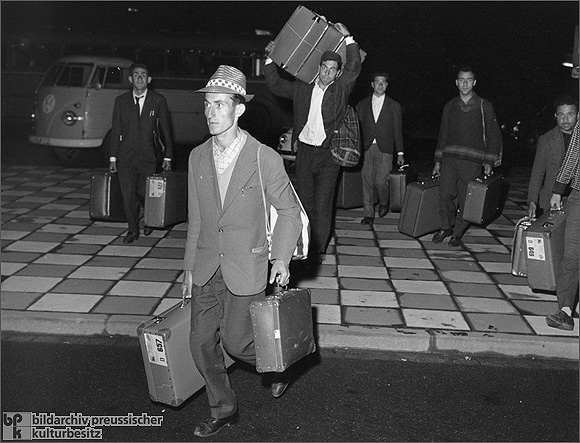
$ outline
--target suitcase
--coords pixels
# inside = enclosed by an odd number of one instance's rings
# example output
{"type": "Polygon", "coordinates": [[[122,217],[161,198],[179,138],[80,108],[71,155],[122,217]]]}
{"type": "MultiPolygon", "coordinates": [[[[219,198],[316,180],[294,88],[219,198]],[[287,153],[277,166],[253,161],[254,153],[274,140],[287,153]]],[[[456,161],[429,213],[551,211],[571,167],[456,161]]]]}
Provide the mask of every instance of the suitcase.
{"type": "Polygon", "coordinates": [[[511,255],[512,275],[516,276],[527,277],[526,254],[526,250],[524,236],[524,232],[536,220],[527,216],[518,221],[515,227],[512,249],[511,255]]]}
{"type": "Polygon", "coordinates": [[[409,165],[403,165],[395,171],[390,173],[389,180],[390,206],[390,211],[395,212],[401,212],[406,191],[407,184],[416,181],[416,174],[407,169],[409,165]]]}
{"type": "Polygon", "coordinates": [[[150,227],[162,228],[183,222],[187,219],[187,208],[188,180],[186,172],[164,172],[159,174],[155,174],[147,178],[144,210],[144,225],[150,227]]]}
{"type": "MultiPolygon", "coordinates": [[[[206,385],[205,381],[195,365],[190,349],[190,327],[191,305],[188,298],[185,303],[181,301],[164,312],[139,326],[137,330],[151,400],[173,406],[178,406],[206,385]]],[[[232,366],[233,361],[224,350],[226,367],[232,366]]]]}
{"type": "Polygon", "coordinates": [[[556,278],[562,258],[564,249],[564,244],[565,224],[566,215],[564,210],[551,210],[546,212],[536,220],[532,224],[524,233],[526,249],[526,261],[528,285],[533,289],[549,291],[556,291],[556,278]]]}
{"type": "Polygon", "coordinates": [[[398,230],[402,233],[414,237],[418,237],[437,230],[441,228],[441,222],[439,212],[439,178],[429,178],[422,181],[414,182],[407,185],[406,190],[405,197],[398,224],[398,230]]]}
{"type": "Polygon", "coordinates": [[[496,219],[502,213],[502,208],[504,189],[504,177],[502,173],[477,178],[468,184],[465,205],[463,212],[463,219],[469,222],[484,226],[496,219]]]}
{"type": "Polygon", "coordinates": [[[127,220],[123,205],[123,198],[121,192],[118,175],[117,173],[112,173],[108,170],[96,170],[91,174],[90,185],[90,208],[89,215],[92,220],[113,221],[123,222],[127,220]]]}
{"type": "Polygon", "coordinates": [[[358,166],[353,168],[341,168],[338,180],[338,184],[336,192],[336,207],[339,208],[346,209],[363,207],[362,175],[361,166],[358,166]]]}
{"type": "Polygon", "coordinates": [[[249,309],[252,321],[256,352],[256,368],[258,372],[282,372],[300,359],[316,350],[313,332],[313,324],[310,289],[289,289],[265,298],[265,300],[252,302],[249,309]]]}
{"type": "MultiPolygon", "coordinates": [[[[288,73],[309,84],[317,78],[321,55],[327,50],[339,53],[344,63],[346,62],[346,45],[343,34],[333,25],[328,22],[321,16],[302,6],[298,6],[275,39],[275,47],[270,56],[273,61],[288,73]]],[[[361,59],[364,59],[365,53],[361,50],[361,59]]]]}

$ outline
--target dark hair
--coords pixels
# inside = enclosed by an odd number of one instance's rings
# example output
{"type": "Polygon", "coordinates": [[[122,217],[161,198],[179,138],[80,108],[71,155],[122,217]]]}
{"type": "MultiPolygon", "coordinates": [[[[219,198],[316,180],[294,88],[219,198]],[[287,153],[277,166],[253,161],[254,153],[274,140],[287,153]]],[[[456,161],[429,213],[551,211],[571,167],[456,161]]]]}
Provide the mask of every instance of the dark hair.
{"type": "Polygon", "coordinates": [[[472,72],[474,76],[475,79],[476,77],[476,73],[472,67],[468,65],[465,65],[461,67],[460,68],[457,72],[457,74],[458,76],[460,72],[472,72]]]}
{"type": "Polygon", "coordinates": [[[244,104],[246,103],[246,100],[244,96],[240,94],[231,94],[232,100],[233,101],[235,105],[244,104]]]}
{"type": "Polygon", "coordinates": [[[140,68],[144,69],[149,75],[149,71],[146,65],[142,63],[133,63],[130,67],[130,73],[133,74],[134,70],[140,68]]]}
{"type": "Polygon", "coordinates": [[[554,101],[553,103],[554,111],[556,111],[559,106],[567,105],[571,105],[575,106],[575,109],[577,113],[579,109],[578,106],[578,97],[577,97],[572,94],[565,93],[567,94],[562,94],[557,97],[554,101]]]}
{"type": "Polygon", "coordinates": [[[385,78],[388,83],[389,78],[389,74],[385,72],[377,72],[373,74],[371,78],[373,82],[375,81],[376,77],[385,77],[385,78]]]}

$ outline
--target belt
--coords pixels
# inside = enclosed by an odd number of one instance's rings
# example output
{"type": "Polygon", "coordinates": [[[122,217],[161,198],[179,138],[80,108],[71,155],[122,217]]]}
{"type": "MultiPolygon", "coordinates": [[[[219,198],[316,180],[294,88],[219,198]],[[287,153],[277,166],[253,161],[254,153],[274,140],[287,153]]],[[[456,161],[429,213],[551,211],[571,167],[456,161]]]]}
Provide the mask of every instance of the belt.
{"type": "Polygon", "coordinates": [[[321,145],[318,146],[305,143],[300,140],[298,140],[299,143],[304,146],[311,148],[319,149],[324,147],[325,146],[321,145]]]}

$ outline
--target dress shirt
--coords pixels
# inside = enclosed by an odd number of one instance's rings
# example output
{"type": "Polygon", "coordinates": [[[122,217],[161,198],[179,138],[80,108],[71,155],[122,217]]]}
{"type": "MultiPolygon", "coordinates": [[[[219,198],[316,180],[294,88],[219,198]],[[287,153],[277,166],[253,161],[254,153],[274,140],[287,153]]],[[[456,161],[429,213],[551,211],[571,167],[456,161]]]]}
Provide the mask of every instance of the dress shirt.
{"type": "Polygon", "coordinates": [[[312,91],[309,113],[306,125],[304,127],[299,136],[299,140],[309,145],[320,146],[324,142],[326,135],[324,128],[322,113],[322,102],[325,90],[321,88],[317,81],[312,91]]]}
{"type": "MultiPolygon", "coordinates": [[[[384,94],[380,96],[376,96],[374,93],[372,96],[372,109],[375,123],[377,122],[383,105],[384,104],[385,94],[384,94]]],[[[377,144],[376,139],[374,139],[372,143],[373,144],[377,144]]]]}

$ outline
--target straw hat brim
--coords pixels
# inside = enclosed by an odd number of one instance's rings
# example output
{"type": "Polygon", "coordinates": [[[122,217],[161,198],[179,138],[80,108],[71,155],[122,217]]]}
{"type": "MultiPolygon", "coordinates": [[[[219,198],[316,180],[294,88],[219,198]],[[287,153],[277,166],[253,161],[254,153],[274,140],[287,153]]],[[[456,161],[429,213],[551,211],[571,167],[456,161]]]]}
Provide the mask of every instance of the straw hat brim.
{"type": "Polygon", "coordinates": [[[194,91],[197,93],[213,93],[236,94],[241,95],[245,98],[246,102],[248,102],[253,99],[255,95],[246,94],[246,95],[240,93],[232,89],[222,86],[214,85],[212,86],[208,86],[204,88],[194,91]]]}

